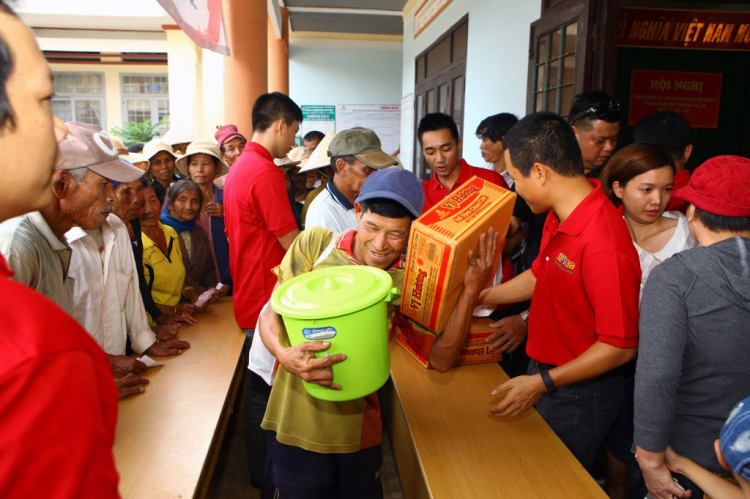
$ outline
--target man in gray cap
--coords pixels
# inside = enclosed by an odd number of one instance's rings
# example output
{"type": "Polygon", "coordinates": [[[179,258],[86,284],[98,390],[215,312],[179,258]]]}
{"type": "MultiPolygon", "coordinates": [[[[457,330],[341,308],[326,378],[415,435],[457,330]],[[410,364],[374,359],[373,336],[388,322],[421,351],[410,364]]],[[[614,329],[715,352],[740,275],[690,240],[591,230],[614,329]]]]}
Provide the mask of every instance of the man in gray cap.
{"type": "Polygon", "coordinates": [[[381,142],[373,130],[361,128],[354,128],[340,132],[330,144],[328,151],[334,173],[332,180],[327,183],[325,189],[313,201],[307,211],[305,222],[306,228],[317,226],[327,228],[336,233],[357,228],[354,203],[366,178],[375,171],[399,164],[394,158],[382,151],[381,142]]]}

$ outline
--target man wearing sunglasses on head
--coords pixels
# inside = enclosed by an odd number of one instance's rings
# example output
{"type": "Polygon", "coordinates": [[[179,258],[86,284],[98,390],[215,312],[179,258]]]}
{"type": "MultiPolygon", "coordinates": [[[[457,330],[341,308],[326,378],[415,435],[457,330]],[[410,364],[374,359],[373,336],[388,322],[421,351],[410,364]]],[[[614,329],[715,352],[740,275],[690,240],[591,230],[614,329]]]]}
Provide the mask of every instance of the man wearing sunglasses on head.
{"type": "Polygon", "coordinates": [[[598,178],[602,170],[616,146],[619,133],[619,121],[621,117],[620,103],[611,96],[599,90],[592,90],[575,95],[568,117],[569,123],[573,126],[582,154],[584,162],[584,173],[589,178],[598,178]]]}

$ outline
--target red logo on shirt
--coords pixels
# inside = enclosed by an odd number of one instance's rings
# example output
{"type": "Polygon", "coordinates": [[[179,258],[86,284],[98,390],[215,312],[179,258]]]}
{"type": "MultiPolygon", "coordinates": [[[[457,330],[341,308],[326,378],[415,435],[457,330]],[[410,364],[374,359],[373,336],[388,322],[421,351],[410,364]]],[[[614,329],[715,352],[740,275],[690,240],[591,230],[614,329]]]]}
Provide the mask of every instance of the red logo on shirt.
{"type": "Polygon", "coordinates": [[[568,273],[572,274],[576,264],[572,261],[567,258],[563,253],[560,253],[556,259],[555,264],[562,270],[568,273]]]}

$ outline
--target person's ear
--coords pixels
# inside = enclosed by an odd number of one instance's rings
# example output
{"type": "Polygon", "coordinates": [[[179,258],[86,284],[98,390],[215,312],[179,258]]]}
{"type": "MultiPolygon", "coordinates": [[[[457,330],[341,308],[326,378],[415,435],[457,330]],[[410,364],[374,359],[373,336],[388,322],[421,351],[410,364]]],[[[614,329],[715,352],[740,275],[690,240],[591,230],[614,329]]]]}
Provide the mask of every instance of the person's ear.
{"type": "Polygon", "coordinates": [[[714,448],[719,464],[723,467],[728,470],[732,469],[728,462],[726,460],[720,448],[720,440],[716,439],[714,442],[714,448]]]}
{"type": "Polygon", "coordinates": [[[355,203],[355,218],[358,225],[360,221],[363,211],[361,204],[362,203],[355,203]]]}
{"type": "Polygon", "coordinates": [[[687,163],[693,151],[693,144],[688,144],[685,148],[682,161],[683,161],[683,165],[687,163]]]}
{"type": "Polygon", "coordinates": [[[623,197],[623,193],[624,189],[621,186],[619,181],[614,181],[612,185],[612,189],[614,193],[618,198],[622,199],[623,197]]]}
{"type": "Polygon", "coordinates": [[[462,141],[460,138],[457,142],[458,152],[460,157],[462,150],[462,141]]]}
{"type": "Polygon", "coordinates": [[[529,177],[535,181],[543,185],[547,182],[548,178],[548,172],[546,166],[536,161],[531,168],[529,177]]]}
{"type": "Polygon", "coordinates": [[[344,159],[340,158],[338,158],[335,164],[336,166],[336,174],[345,177],[348,164],[344,159]]]}
{"type": "Polygon", "coordinates": [[[61,200],[66,198],[69,194],[71,190],[70,185],[72,185],[72,179],[66,170],[62,170],[59,176],[53,183],[52,188],[53,194],[57,199],[61,200]]]}
{"type": "Polygon", "coordinates": [[[572,128],[575,134],[577,140],[580,141],[580,133],[578,127],[577,127],[574,125],[572,125],[572,128]]]}
{"type": "Polygon", "coordinates": [[[283,134],[284,130],[287,125],[284,119],[279,119],[274,122],[273,127],[276,134],[279,135],[283,134]]]}
{"type": "Polygon", "coordinates": [[[688,207],[686,211],[686,217],[688,221],[688,222],[692,222],[696,220],[698,218],[696,213],[695,206],[692,204],[688,204],[688,207]]]}

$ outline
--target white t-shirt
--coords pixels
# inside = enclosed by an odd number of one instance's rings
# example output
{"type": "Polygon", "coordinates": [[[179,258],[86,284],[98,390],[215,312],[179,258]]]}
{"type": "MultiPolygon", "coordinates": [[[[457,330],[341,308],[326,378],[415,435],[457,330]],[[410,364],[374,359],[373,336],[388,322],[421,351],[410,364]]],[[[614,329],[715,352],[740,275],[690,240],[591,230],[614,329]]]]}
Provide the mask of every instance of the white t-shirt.
{"type": "Polygon", "coordinates": [[[354,208],[351,203],[336,189],[333,178],[327,182],[326,187],[312,202],[309,206],[305,221],[305,228],[316,226],[327,228],[336,233],[341,233],[349,229],[357,229],[356,217],[354,208]]]}

